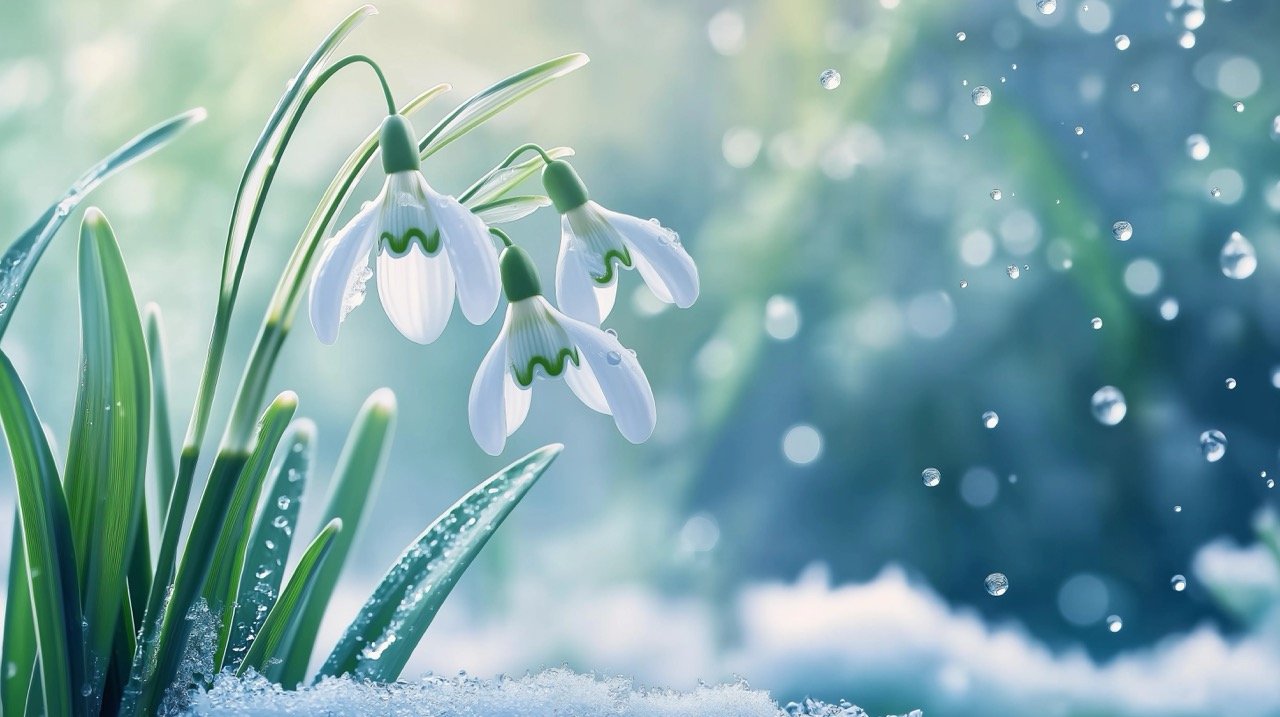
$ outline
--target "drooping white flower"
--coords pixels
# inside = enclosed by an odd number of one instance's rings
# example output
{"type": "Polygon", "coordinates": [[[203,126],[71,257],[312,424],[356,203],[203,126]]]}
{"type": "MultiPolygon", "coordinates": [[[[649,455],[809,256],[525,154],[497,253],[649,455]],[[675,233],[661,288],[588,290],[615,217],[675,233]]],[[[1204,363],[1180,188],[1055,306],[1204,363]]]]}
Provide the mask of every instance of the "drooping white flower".
{"type": "Polygon", "coordinates": [[[469,417],[472,433],[480,447],[491,455],[501,454],[507,438],[524,422],[530,406],[535,378],[563,378],[572,391],[585,405],[601,413],[611,414],[620,433],[633,444],[647,441],[656,424],[656,407],[650,384],[634,354],[622,345],[614,334],[561,313],[542,297],[539,281],[526,254],[517,247],[507,247],[501,256],[502,280],[510,304],[500,334],[478,367],[469,395],[469,417]]]}
{"type": "Polygon", "coordinates": [[[655,297],[684,309],[691,306],[699,295],[699,279],[696,265],[681,243],[678,234],[653,219],[647,221],[607,209],[590,200],[585,186],[571,166],[562,159],[549,162],[543,173],[544,188],[562,217],[562,237],[556,277],[557,304],[567,315],[598,325],[609,315],[616,297],[618,270],[636,268],[655,297]]]}
{"type": "Polygon", "coordinates": [[[391,114],[383,124],[380,143],[386,180],[380,194],[327,242],[320,257],[310,288],[310,317],[317,335],[323,343],[334,344],[344,317],[364,300],[365,284],[372,273],[369,267],[370,253],[376,249],[377,290],[384,310],[399,332],[412,341],[428,345],[441,335],[452,313],[455,293],[464,316],[475,325],[486,322],[496,309],[501,289],[498,274],[497,252],[485,223],[457,200],[432,189],[421,172],[416,143],[407,119],[391,114]]]}

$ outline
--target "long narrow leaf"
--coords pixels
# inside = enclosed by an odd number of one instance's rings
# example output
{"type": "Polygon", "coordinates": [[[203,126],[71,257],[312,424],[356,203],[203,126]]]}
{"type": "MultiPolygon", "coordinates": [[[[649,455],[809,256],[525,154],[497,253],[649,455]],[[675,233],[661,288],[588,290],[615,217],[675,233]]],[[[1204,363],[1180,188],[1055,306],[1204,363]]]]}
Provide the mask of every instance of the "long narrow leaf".
{"type": "Polygon", "coordinates": [[[572,53],[534,66],[500,81],[463,102],[426,134],[419,143],[420,153],[424,159],[466,134],[519,100],[550,82],[587,64],[589,58],[583,53],[572,53]]]}
{"type": "Polygon", "coordinates": [[[73,713],[73,695],[78,695],[84,679],[84,662],[79,593],[76,574],[76,561],[67,508],[56,466],[39,419],[35,413],[26,390],[7,356],[0,350],[0,412],[14,469],[20,518],[40,663],[39,677],[43,709],[53,716],[73,713]]]}
{"type": "Polygon", "coordinates": [[[206,116],[205,110],[198,108],[186,112],[159,124],[136,136],[88,170],[15,241],[0,259],[0,337],[4,334],[18,302],[35,267],[53,237],[71,213],[90,192],[109,177],[163,147],[186,128],[203,120],[206,116]]]}
{"type": "Polygon", "coordinates": [[[150,505],[150,513],[158,518],[166,514],[173,489],[177,458],[170,420],[168,393],[165,335],[159,306],[152,301],[143,308],[143,318],[152,382],[152,417],[151,438],[154,478],[151,482],[153,495],[150,505]]]}
{"type": "Polygon", "coordinates": [[[2,644],[0,644],[0,665],[5,666],[0,674],[0,713],[15,715],[25,715],[27,694],[33,674],[37,667],[38,650],[20,518],[15,510],[14,517],[2,644]]]}
{"type": "MultiPolygon", "coordinates": [[[[478,205],[499,199],[520,183],[545,167],[545,162],[541,156],[535,153],[532,157],[507,167],[496,167],[484,175],[458,197],[459,201],[473,209],[478,205]]],[[[573,150],[568,147],[556,147],[545,151],[553,159],[561,159],[575,155],[573,150]]]]}
{"type": "Polygon", "coordinates": [[[492,225],[512,222],[531,214],[540,208],[551,205],[551,201],[548,197],[540,195],[518,195],[503,198],[481,204],[473,208],[472,212],[487,224],[492,225]]]}
{"type": "Polygon", "coordinates": [[[304,679],[319,627],[348,554],[363,518],[370,497],[375,494],[390,445],[396,416],[395,395],[388,389],[380,389],[372,394],[365,402],[356,418],[335,470],[322,521],[340,519],[346,528],[334,543],[331,557],[319,571],[314,589],[297,607],[299,629],[288,638],[280,653],[286,658],[280,673],[286,686],[296,685],[304,679]]]}
{"type": "Polygon", "coordinates": [[[235,609],[223,662],[225,667],[233,669],[239,666],[275,601],[282,581],[312,460],[315,431],[314,423],[306,419],[298,419],[291,427],[284,443],[287,448],[257,517],[239,581],[238,593],[233,601],[235,609]]]}
{"type": "Polygon", "coordinates": [[[350,674],[375,681],[395,681],[446,597],[489,538],[561,451],[561,445],[550,445],[531,453],[474,488],[433,523],[400,556],[348,628],[320,671],[320,677],[350,674]]]}
{"type": "Polygon", "coordinates": [[[341,534],[343,523],[341,519],[335,518],[324,527],[306,550],[294,572],[268,616],[237,672],[239,675],[251,667],[273,681],[279,680],[284,664],[281,658],[285,646],[301,627],[302,615],[299,607],[317,587],[323,567],[332,558],[336,540],[341,534]]]}
{"type": "Polygon", "coordinates": [[[142,509],[150,406],[149,366],[138,311],[114,234],[102,213],[90,207],[82,224],[80,247],[80,278],[82,373],[68,449],[65,486],[78,563],[84,618],[89,711],[96,711],[111,654],[142,509]]]}

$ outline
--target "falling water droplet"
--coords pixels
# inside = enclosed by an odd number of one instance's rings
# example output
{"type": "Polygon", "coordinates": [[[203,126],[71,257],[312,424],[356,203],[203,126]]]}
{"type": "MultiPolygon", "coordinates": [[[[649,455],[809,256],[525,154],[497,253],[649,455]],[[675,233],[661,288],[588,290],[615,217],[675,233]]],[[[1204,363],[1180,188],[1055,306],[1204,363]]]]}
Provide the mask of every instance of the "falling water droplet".
{"type": "Polygon", "coordinates": [[[1127,221],[1122,220],[1114,223],[1112,228],[1113,232],[1113,237],[1118,241],[1125,242],[1132,238],[1133,232],[1133,226],[1127,221]]]}
{"type": "Polygon", "coordinates": [[[1078,125],[1075,126],[1073,131],[1076,136],[1081,136],[1084,134],[1085,130],[1083,126],[1078,125]]]}
{"type": "Polygon", "coordinates": [[[960,288],[963,289],[967,288],[969,284],[967,280],[961,280],[959,283],[960,288]]]}
{"type": "Polygon", "coordinates": [[[1167,297],[1161,303],[1159,307],[1159,311],[1162,318],[1167,321],[1171,321],[1177,318],[1180,308],[1178,301],[1172,297],[1167,297]]]}
{"type": "Polygon", "coordinates": [[[1225,381],[1225,386],[1227,390],[1234,390],[1237,385],[1237,381],[1232,377],[1228,377],[1225,381]]]}
{"type": "Polygon", "coordinates": [[[1235,112],[1240,113],[1244,112],[1245,108],[1244,102],[1239,101],[1233,102],[1233,108],[1235,112]]]}
{"type": "Polygon", "coordinates": [[[1057,0],[1038,0],[1037,4],[1037,8],[1042,15],[1049,15],[1054,13],[1057,8],[1057,0]]]}
{"type": "Polygon", "coordinates": [[[1175,574],[1171,579],[1171,586],[1174,591],[1181,592],[1185,590],[1187,582],[1185,577],[1180,574],[1175,574]]]}
{"type": "Polygon", "coordinates": [[[999,188],[995,188],[990,191],[989,195],[993,201],[1000,201],[1003,197],[1003,193],[999,188]]]}
{"type": "Polygon", "coordinates": [[[1222,196],[1222,192],[1219,186],[1215,186],[1210,189],[1209,193],[1212,198],[1218,198],[1222,196]]]}
{"type": "Polygon", "coordinates": [[[960,42],[964,42],[967,38],[966,32],[961,31],[956,33],[955,38],[960,42]]]}
{"type": "Polygon", "coordinates": [[[1091,399],[1091,406],[1094,417],[1103,425],[1114,426],[1121,422],[1127,413],[1127,405],[1121,391],[1115,387],[1107,385],[1100,388],[1094,393],[1091,399]]]}
{"type": "Polygon", "coordinates": [[[1002,573],[996,572],[988,575],[985,579],[984,583],[986,591],[993,596],[1002,596],[1008,591],[1009,585],[1008,578],[1002,573]]]}
{"type": "Polygon", "coordinates": [[[1223,274],[1228,277],[1239,280],[1245,279],[1252,275],[1257,268],[1257,257],[1253,245],[1241,234],[1237,231],[1233,231],[1221,250],[1219,259],[1223,274]]]}
{"type": "Polygon", "coordinates": [[[1131,92],[1135,93],[1139,92],[1141,88],[1140,84],[1135,82],[1130,84],[1130,88],[1131,92]]]}
{"type": "Polygon", "coordinates": [[[982,422],[985,428],[992,429],[998,425],[999,421],[999,417],[997,413],[993,411],[987,411],[982,414],[982,422]]]}
{"type": "Polygon", "coordinates": [[[1179,513],[1182,512],[1182,506],[1180,505],[1175,505],[1173,509],[1175,513],[1179,513]]]}
{"type": "Polygon", "coordinates": [[[1108,630],[1113,633],[1117,633],[1121,631],[1123,627],[1123,622],[1121,617],[1113,614],[1107,617],[1106,621],[1108,630]]]}
{"type": "Polygon", "coordinates": [[[1021,270],[1015,265],[1008,265],[1006,268],[1006,273],[1010,279],[1018,279],[1021,275],[1021,270]]]}
{"type": "Polygon", "coordinates": [[[1127,50],[1130,46],[1131,42],[1129,37],[1124,34],[1120,34],[1114,37],[1114,43],[1116,48],[1121,51],[1127,50]]]}
{"type": "Polygon", "coordinates": [[[833,90],[839,87],[842,78],[839,72],[834,69],[829,68],[821,72],[819,76],[819,82],[822,88],[828,90],[833,90]]]}
{"type": "Polygon", "coordinates": [[[1096,330],[1100,330],[1103,326],[1103,320],[1099,317],[1093,317],[1090,322],[1092,329],[1096,330]]]}
{"type": "Polygon", "coordinates": [[[1274,479],[1267,479],[1265,484],[1268,489],[1273,489],[1275,485],[1275,483],[1274,479]]]}
{"type": "Polygon", "coordinates": [[[1188,30],[1183,33],[1180,36],[1178,41],[1180,46],[1185,49],[1190,49],[1194,47],[1196,43],[1196,37],[1194,33],[1188,30]]]}
{"type": "Polygon", "coordinates": [[[1203,160],[1209,156],[1211,148],[1207,138],[1201,134],[1193,134],[1187,137],[1186,144],[1188,155],[1194,160],[1199,161],[1203,160]]]}
{"type": "Polygon", "coordinates": [[[935,487],[940,483],[941,477],[941,472],[936,468],[930,467],[922,470],[922,479],[925,486],[930,487],[935,487]]]}
{"type": "Polygon", "coordinates": [[[1202,452],[1206,460],[1211,463],[1219,461],[1225,455],[1227,444],[1227,439],[1223,433],[1215,429],[1213,429],[1202,432],[1199,439],[1202,452]]]}
{"type": "Polygon", "coordinates": [[[992,93],[989,87],[980,84],[971,91],[971,98],[974,104],[978,106],[986,106],[992,101],[992,93]]]}

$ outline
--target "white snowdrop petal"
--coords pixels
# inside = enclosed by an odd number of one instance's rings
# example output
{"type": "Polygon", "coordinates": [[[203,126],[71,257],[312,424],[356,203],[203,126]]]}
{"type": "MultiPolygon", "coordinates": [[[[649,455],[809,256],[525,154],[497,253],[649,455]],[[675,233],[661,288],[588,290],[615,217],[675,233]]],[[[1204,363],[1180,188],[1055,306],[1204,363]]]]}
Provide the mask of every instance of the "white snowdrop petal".
{"type": "Polygon", "coordinates": [[[611,411],[599,383],[591,369],[590,364],[580,359],[580,365],[570,365],[566,367],[564,377],[567,384],[575,395],[588,407],[598,412],[609,415],[611,411]]]}
{"type": "Polygon", "coordinates": [[[656,407],[651,387],[636,357],[612,335],[586,323],[562,315],[561,320],[566,331],[578,347],[581,360],[589,367],[622,435],[633,443],[642,443],[650,437],[656,424],[656,407]]]}
{"type": "Polygon", "coordinates": [[[498,306],[501,290],[498,266],[498,254],[486,224],[453,197],[442,195],[427,187],[427,200],[439,229],[443,246],[449,256],[454,272],[459,304],[465,317],[473,324],[482,324],[489,320],[498,306]]]}
{"type": "Polygon", "coordinates": [[[491,455],[499,455],[503,450],[508,432],[506,385],[509,380],[507,366],[507,343],[505,329],[481,361],[469,393],[468,409],[469,425],[474,438],[483,451],[491,455]]]}
{"type": "Polygon", "coordinates": [[[558,258],[555,281],[557,306],[568,316],[597,325],[605,319],[613,307],[617,288],[616,273],[613,280],[604,286],[593,279],[587,268],[585,254],[568,228],[566,219],[558,258]]]}
{"type": "Polygon", "coordinates": [[[632,255],[633,261],[651,289],[659,298],[670,297],[670,301],[681,308],[687,308],[695,302],[699,294],[699,278],[696,265],[679,240],[675,232],[653,221],[645,221],[632,216],[606,210],[609,221],[618,229],[632,255]]]}
{"type": "Polygon", "coordinates": [[[525,420],[531,407],[532,388],[522,388],[517,385],[510,371],[504,371],[504,392],[505,426],[506,435],[509,436],[517,430],[525,420]]]}
{"type": "Polygon", "coordinates": [[[333,344],[337,339],[340,325],[344,317],[343,308],[355,269],[363,263],[367,265],[368,255],[372,248],[374,239],[373,231],[376,215],[372,208],[367,208],[357,214],[348,224],[326,243],[313,276],[309,296],[309,310],[311,322],[320,341],[326,344],[333,344]]]}
{"type": "Polygon", "coordinates": [[[422,344],[429,344],[438,339],[448,322],[453,308],[454,278],[448,257],[442,252],[428,257],[415,242],[405,255],[398,257],[385,249],[379,251],[377,259],[377,282],[381,303],[390,320],[400,333],[410,340],[422,344]]]}

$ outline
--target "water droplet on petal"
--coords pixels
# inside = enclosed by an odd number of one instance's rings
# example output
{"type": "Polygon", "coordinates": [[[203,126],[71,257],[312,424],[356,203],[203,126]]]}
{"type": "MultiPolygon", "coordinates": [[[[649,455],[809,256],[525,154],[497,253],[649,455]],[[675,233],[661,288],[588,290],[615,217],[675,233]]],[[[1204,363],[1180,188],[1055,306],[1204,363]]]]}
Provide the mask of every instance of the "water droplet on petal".
{"type": "Polygon", "coordinates": [[[1114,426],[1121,422],[1127,413],[1127,405],[1121,391],[1113,386],[1103,386],[1094,393],[1091,399],[1091,406],[1094,417],[1103,425],[1114,426]]]}
{"type": "Polygon", "coordinates": [[[1187,582],[1185,577],[1180,574],[1175,574],[1171,579],[1171,586],[1174,591],[1181,592],[1185,590],[1187,582]]]}
{"type": "Polygon", "coordinates": [[[606,360],[609,365],[616,366],[620,364],[622,360],[621,354],[616,351],[609,351],[606,355],[606,360]]]}
{"type": "Polygon", "coordinates": [[[936,468],[930,467],[922,470],[922,479],[925,486],[930,487],[935,487],[940,483],[941,477],[941,472],[936,468]]]}
{"type": "Polygon", "coordinates": [[[1215,429],[1202,432],[1199,439],[1202,452],[1206,460],[1211,463],[1219,461],[1225,455],[1227,444],[1227,439],[1223,433],[1215,429]]]}
{"type": "Polygon", "coordinates": [[[987,593],[993,596],[1001,596],[1005,594],[1009,587],[1009,582],[1006,576],[1002,573],[997,572],[989,574],[985,579],[984,584],[987,593]]]}
{"type": "Polygon", "coordinates": [[[839,87],[842,78],[839,72],[834,69],[829,68],[821,72],[819,76],[819,82],[822,88],[828,90],[833,90],[839,87]]]}
{"type": "Polygon", "coordinates": [[[997,413],[993,411],[987,411],[982,414],[982,423],[985,428],[992,429],[998,425],[999,421],[999,417],[997,413]]]}
{"type": "Polygon", "coordinates": [[[989,87],[980,84],[971,91],[971,99],[976,106],[985,106],[991,103],[992,97],[992,93],[989,87]]]}
{"type": "Polygon", "coordinates": [[[1225,276],[1238,280],[1245,279],[1252,275],[1257,268],[1257,257],[1253,245],[1241,234],[1237,231],[1233,231],[1222,248],[1219,259],[1222,271],[1225,276]]]}

